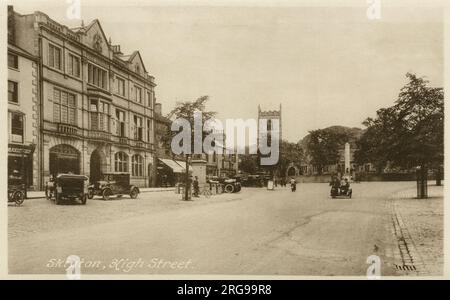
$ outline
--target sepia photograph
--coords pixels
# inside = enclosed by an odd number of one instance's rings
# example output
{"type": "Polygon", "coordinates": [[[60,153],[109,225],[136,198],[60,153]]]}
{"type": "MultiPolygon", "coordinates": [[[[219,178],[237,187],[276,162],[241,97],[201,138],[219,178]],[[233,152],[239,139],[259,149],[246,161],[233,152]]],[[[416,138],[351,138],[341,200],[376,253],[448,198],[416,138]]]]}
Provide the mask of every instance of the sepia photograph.
{"type": "MultiPolygon", "coordinates": [[[[2,0],[5,66],[1,68],[8,101],[2,102],[4,141],[2,184],[9,199],[4,205],[5,237],[4,278],[88,279],[92,276],[163,278],[214,276],[285,278],[428,278],[444,276],[444,114],[446,19],[445,7],[441,1],[393,1],[371,0],[321,1],[168,1],[2,0]]],[[[181,286],[177,294],[214,294],[214,290],[181,286]]],[[[271,285],[261,285],[240,291],[249,294],[271,294],[271,285]]]]}

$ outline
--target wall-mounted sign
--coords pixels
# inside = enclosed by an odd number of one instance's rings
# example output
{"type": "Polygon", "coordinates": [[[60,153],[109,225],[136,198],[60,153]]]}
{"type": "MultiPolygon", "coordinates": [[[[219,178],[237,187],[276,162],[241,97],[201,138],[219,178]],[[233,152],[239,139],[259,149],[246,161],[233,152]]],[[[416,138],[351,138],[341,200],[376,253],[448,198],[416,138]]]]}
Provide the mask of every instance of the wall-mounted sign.
{"type": "Polygon", "coordinates": [[[22,154],[29,155],[33,153],[35,148],[35,144],[27,145],[13,144],[9,144],[8,147],[8,153],[17,154],[22,154]]]}

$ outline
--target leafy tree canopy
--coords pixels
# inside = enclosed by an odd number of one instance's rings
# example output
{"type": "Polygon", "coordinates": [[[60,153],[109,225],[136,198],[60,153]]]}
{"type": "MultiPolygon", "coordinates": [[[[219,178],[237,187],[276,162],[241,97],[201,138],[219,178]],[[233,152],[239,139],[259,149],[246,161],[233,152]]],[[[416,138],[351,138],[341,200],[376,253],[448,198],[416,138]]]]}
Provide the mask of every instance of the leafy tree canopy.
{"type": "Polygon", "coordinates": [[[358,163],[371,162],[377,165],[384,165],[389,162],[394,166],[409,168],[416,166],[422,166],[435,167],[443,163],[444,96],[443,89],[430,87],[428,81],[411,73],[406,73],[408,82],[400,91],[398,98],[393,106],[386,108],[379,109],[375,118],[368,118],[363,123],[367,128],[361,138],[357,143],[358,147],[355,158],[358,163]]]}

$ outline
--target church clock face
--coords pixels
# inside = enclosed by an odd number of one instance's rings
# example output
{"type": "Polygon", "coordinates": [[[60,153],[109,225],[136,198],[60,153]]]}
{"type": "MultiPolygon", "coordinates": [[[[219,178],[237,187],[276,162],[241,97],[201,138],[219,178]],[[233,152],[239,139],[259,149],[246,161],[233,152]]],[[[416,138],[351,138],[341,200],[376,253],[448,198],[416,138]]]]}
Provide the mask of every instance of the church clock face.
{"type": "Polygon", "coordinates": [[[93,47],[96,51],[101,52],[102,52],[102,38],[99,33],[97,33],[94,35],[93,42],[93,47]]]}

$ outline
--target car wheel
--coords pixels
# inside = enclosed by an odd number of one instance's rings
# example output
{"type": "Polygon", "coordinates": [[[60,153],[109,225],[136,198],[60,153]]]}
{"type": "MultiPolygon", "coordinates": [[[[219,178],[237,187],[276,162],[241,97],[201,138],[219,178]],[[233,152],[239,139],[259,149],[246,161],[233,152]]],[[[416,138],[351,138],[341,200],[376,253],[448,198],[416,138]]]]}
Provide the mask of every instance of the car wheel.
{"type": "Polygon", "coordinates": [[[132,199],[136,199],[138,195],[138,190],[135,188],[133,188],[130,193],[130,196],[132,199]]]}
{"type": "Polygon", "coordinates": [[[233,193],[235,189],[234,185],[230,184],[226,185],[224,189],[226,193],[233,193]]]}
{"type": "Polygon", "coordinates": [[[23,203],[25,196],[23,192],[21,191],[16,191],[14,194],[14,200],[16,205],[19,206],[23,203]]]}
{"type": "Polygon", "coordinates": [[[82,206],[83,205],[85,205],[87,201],[88,195],[83,195],[81,199],[82,206]]]}
{"type": "Polygon", "coordinates": [[[112,195],[112,191],[109,189],[104,189],[102,195],[104,200],[109,200],[110,196],[112,195]]]}

